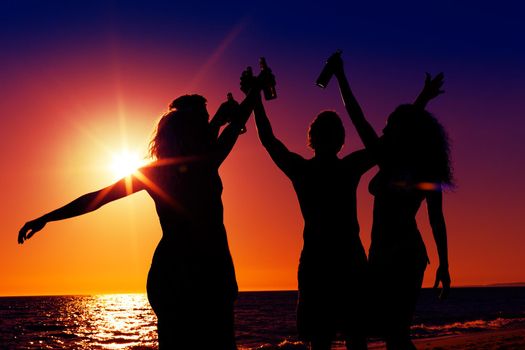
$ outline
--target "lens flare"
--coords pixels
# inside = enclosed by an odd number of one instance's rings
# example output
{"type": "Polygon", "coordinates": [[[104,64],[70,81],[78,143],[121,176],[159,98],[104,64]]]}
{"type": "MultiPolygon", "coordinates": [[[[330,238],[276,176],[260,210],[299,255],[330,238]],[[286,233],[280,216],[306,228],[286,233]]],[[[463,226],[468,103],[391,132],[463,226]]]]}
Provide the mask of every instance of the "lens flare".
{"type": "Polygon", "coordinates": [[[112,160],[110,166],[111,171],[114,177],[118,179],[129,176],[135,173],[139,168],[147,163],[145,159],[141,158],[137,152],[133,152],[125,150],[118,153],[112,154],[112,160]]]}

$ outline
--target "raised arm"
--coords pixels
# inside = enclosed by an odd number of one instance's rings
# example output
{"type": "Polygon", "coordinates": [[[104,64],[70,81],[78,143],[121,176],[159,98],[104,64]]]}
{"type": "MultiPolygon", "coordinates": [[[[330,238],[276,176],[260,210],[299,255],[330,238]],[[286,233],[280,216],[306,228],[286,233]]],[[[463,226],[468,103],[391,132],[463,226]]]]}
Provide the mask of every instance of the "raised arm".
{"type": "Polygon", "coordinates": [[[253,88],[246,96],[244,100],[239,104],[232,99],[222,104],[219,108],[218,114],[222,114],[223,116],[214,117],[210,123],[213,132],[214,128],[217,128],[217,133],[220,126],[216,127],[224,120],[228,120],[229,124],[224,129],[217,139],[215,154],[216,159],[219,165],[224,161],[231,151],[243,129],[253,110],[257,96],[261,91],[257,88],[253,88]],[[215,123],[214,125],[214,120],[219,120],[215,123]]]}
{"type": "Polygon", "coordinates": [[[289,176],[291,176],[299,164],[304,161],[304,158],[299,155],[288,150],[286,146],[274,135],[271,125],[264,108],[260,95],[255,105],[254,112],[255,119],[258,135],[261,142],[274,162],[283,172],[289,176]]]}
{"type": "Polygon", "coordinates": [[[414,105],[419,107],[423,109],[425,108],[429,101],[444,93],[441,89],[444,83],[444,74],[440,73],[433,78],[431,76],[429,73],[426,73],[424,86],[422,90],[414,102],[414,105]]]}
{"type": "Polygon", "coordinates": [[[254,114],[258,135],[261,142],[276,165],[290,177],[294,171],[304,159],[299,155],[288,150],[286,146],[278,139],[274,135],[271,124],[269,120],[263,105],[260,92],[263,85],[268,84],[268,78],[275,86],[275,77],[272,75],[262,74],[257,77],[253,75],[250,67],[242,73],[240,81],[241,90],[249,95],[256,91],[254,98],[255,103],[254,108],[254,114]]]}
{"type": "Polygon", "coordinates": [[[229,122],[230,114],[229,116],[228,110],[232,108],[234,104],[238,105],[235,100],[232,99],[225,102],[219,107],[215,114],[212,118],[209,123],[210,135],[213,140],[217,139],[221,128],[229,122]]]}
{"type": "Polygon", "coordinates": [[[343,62],[339,54],[334,54],[329,60],[328,64],[332,64],[334,69],[334,73],[337,79],[343,103],[351,120],[355,127],[363,143],[367,149],[373,149],[377,146],[378,136],[374,129],[366,119],[362,110],[351,89],[344,71],[343,62]]]}
{"type": "Polygon", "coordinates": [[[88,193],[59,208],[31,221],[27,222],[20,230],[18,236],[18,243],[23,244],[25,240],[31,238],[34,234],[43,229],[48,222],[61,220],[77,216],[91,212],[110,202],[146,188],[145,183],[134,176],[128,178],[124,178],[109,186],[94,192],[88,193]]]}
{"type": "Polygon", "coordinates": [[[436,278],[434,288],[437,288],[441,282],[443,288],[441,293],[440,298],[445,298],[449,295],[451,281],[449,272],[448,257],[447,234],[445,221],[443,213],[443,197],[441,191],[429,191],[426,196],[429,220],[435,242],[436,243],[439,260],[439,266],[436,273],[436,278]]]}

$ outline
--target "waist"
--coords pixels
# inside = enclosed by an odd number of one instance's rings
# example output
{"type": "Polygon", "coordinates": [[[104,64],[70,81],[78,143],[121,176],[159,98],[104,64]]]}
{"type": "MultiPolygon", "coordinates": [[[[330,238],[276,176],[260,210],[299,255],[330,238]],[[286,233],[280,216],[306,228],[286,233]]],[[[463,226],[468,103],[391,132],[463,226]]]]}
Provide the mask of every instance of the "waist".
{"type": "Polygon", "coordinates": [[[412,255],[414,254],[426,256],[426,248],[420,232],[416,229],[406,230],[373,230],[372,233],[370,249],[370,257],[376,254],[412,255]]]}
{"type": "Polygon", "coordinates": [[[328,259],[326,260],[340,259],[341,257],[364,254],[364,248],[358,234],[350,235],[330,236],[332,235],[320,233],[316,235],[312,234],[308,235],[305,231],[304,244],[301,256],[304,257],[311,257],[315,259],[328,259]]]}

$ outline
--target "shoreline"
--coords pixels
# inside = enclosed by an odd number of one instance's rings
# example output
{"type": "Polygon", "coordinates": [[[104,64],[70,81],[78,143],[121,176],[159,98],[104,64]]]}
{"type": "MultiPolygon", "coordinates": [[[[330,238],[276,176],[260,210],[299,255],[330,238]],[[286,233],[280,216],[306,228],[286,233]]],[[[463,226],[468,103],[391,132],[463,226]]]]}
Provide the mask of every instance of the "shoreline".
{"type": "MultiPolygon", "coordinates": [[[[418,350],[450,350],[454,349],[461,350],[492,350],[496,349],[515,350],[520,350],[525,349],[525,323],[512,327],[494,330],[488,330],[465,334],[450,335],[439,337],[414,339],[414,343],[418,350]]],[[[386,349],[384,343],[378,343],[374,342],[369,344],[369,350],[382,350],[386,349]]],[[[338,350],[343,350],[345,346],[335,348],[338,350]]]]}

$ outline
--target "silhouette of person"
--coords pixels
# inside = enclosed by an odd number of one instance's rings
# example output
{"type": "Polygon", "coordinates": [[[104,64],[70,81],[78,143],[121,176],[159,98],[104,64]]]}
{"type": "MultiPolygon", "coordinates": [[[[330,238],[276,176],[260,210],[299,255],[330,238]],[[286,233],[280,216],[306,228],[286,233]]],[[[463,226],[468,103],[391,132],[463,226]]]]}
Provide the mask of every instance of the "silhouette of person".
{"type": "Polygon", "coordinates": [[[25,224],[19,232],[18,242],[22,243],[44,227],[48,222],[60,220],[91,212],[108,203],[138,191],[145,190],[154,200],[163,234],[154,254],[147,282],[148,299],[158,318],[159,349],[236,349],[233,323],[233,304],[237,294],[237,283],[223,223],[222,185],[218,169],[233,147],[253,108],[255,91],[239,105],[234,100],[223,103],[209,124],[205,98],[198,95],[184,95],[172,101],[168,112],[161,117],[150,145],[150,155],[157,160],[137,171],[129,180],[125,178],[101,190],[86,194],[66,205],[25,224]],[[219,128],[229,122],[219,136],[219,128]]]}
{"type": "MultiPolygon", "coordinates": [[[[356,190],[361,176],[374,165],[366,150],[356,151],[340,159],[338,155],[344,143],[345,131],[339,116],[333,111],[322,111],[312,122],[308,131],[308,143],[314,154],[313,158],[307,159],[290,151],[274,134],[259,94],[254,109],[256,125],[260,140],[274,162],[291,181],[297,196],[304,221],[304,244],[301,254],[298,272],[299,297],[297,313],[297,325],[300,339],[309,343],[314,350],[330,349],[337,332],[343,333],[348,349],[367,349],[365,333],[362,328],[363,320],[362,309],[365,289],[366,267],[366,255],[359,236],[359,227],[357,219],[356,190]]],[[[260,79],[249,79],[245,73],[241,77],[241,89],[246,90],[253,84],[266,84],[260,79]]]]}
{"type": "Polygon", "coordinates": [[[416,215],[424,199],[427,205],[428,215],[439,257],[439,266],[436,274],[435,289],[441,283],[443,287],[441,296],[446,297],[450,288],[446,226],[442,206],[442,189],[452,183],[448,139],[442,126],[425,108],[429,101],[442,93],[443,73],[433,79],[427,74],[424,87],[413,105],[400,105],[389,117],[382,138],[378,136],[366,119],[350,88],[340,56],[334,58],[334,68],[345,107],[366,148],[379,164],[379,171],[369,184],[369,190],[374,196],[373,221],[369,259],[370,279],[372,300],[371,305],[375,331],[385,339],[388,350],[399,350],[416,349],[410,338],[410,327],[428,258],[425,246],[416,223],[416,215]]]}

